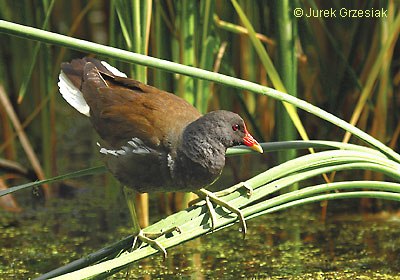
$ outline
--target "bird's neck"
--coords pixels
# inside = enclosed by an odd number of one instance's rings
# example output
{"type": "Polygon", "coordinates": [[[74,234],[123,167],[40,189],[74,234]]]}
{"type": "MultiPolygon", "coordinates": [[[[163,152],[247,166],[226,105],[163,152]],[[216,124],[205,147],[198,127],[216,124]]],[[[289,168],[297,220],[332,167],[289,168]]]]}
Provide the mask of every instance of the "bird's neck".
{"type": "Polygon", "coordinates": [[[225,164],[225,154],[226,148],[221,144],[217,142],[211,142],[200,133],[193,133],[183,134],[180,140],[181,143],[176,150],[175,167],[186,170],[186,173],[182,179],[186,184],[191,185],[191,181],[198,183],[201,182],[201,184],[205,186],[211,184],[220,174],[225,164]]]}
{"type": "Polygon", "coordinates": [[[215,135],[208,135],[200,129],[186,129],[183,133],[181,139],[182,143],[183,144],[179,145],[181,150],[180,152],[186,155],[186,157],[208,169],[212,172],[212,171],[221,170],[225,163],[225,156],[226,148],[218,139],[215,135]]]}

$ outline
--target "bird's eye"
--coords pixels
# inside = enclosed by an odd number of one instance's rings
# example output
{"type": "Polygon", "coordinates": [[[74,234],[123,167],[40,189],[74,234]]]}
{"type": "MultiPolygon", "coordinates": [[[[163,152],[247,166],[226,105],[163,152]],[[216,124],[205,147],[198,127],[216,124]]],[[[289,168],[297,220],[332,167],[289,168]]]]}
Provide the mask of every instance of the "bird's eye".
{"type": "Polygon", "coordinates": [[[235,131],[239,130],[240,128],[241,127],[237,124],[235,125],[231,128],[235,131]]]}

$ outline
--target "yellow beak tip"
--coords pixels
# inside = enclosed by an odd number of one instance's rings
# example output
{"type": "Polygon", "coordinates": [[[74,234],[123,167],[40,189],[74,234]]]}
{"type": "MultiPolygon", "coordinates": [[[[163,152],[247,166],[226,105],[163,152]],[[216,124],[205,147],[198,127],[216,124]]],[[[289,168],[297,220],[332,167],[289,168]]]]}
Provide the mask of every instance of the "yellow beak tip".
{"type": "Polygon", "coordinates": [[[263,150],[260,144],[256,143],[257,144],[254,144],[251,148],[256,151],[260,153],[263,153],[263,150]]]}

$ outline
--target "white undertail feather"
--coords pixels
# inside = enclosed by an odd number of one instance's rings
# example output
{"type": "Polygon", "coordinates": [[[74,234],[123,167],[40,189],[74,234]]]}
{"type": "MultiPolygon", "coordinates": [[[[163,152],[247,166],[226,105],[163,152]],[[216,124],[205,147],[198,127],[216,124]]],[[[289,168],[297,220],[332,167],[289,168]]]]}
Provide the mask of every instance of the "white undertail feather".
{"type": "MultiPolygon", "coordinates": [[[[65,100],[73,107],[78,111],[83,114],[89,117],[90,115],[90,109],[83,96],[82,92],[77,88],[74,85],[68,78],[62,70],[59,75],[59,83],[58,81],[59,90],[65,100]]],[[[106,62],[101,60],[102,65],[108,69],[113,75],[123,77],[127,77],[126,74],[113,67],[106,62]]]]}
{"type": "Polygon", "coordinates": [[[89,117],[90,113],[89,114],[90,109],[83,96],[82,92],[77,88],[74,85],[68,78],[62,70],[59,75],[59,83],[58,81],[59,90],[65,100],[73,107],[78,111],[83,114],[89,117]]]}
{"type": "Polygon", "coordinates": [[[105,61],[101,61],[101,64],[114,75],[117,76],[127,78],[127,75],[124,73],[120,71],[116,68],[112,66],[106,62],[105,61]]]}

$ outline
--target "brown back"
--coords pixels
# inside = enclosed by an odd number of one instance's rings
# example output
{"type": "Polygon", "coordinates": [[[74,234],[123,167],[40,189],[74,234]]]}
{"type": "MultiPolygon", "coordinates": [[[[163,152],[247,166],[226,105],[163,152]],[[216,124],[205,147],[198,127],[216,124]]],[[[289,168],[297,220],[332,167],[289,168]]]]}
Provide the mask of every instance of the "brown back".
{"type": "Polygon", "coordinates": [[[133,137],[137,137],[150,147],[157,149],[171,149],[177,142],[185,126],[202,116],[190,103],[175,95],[137,81],[132,79],[113,76],[98,60],[85,58],[74,60],[70,63],[63,63],[61,67],[63,71],[74,84],[78,88],[82,91],[84,97],[90,108],[90,118],[96,130],[103,140],[112,148],[118,149],[133,137]]]}

